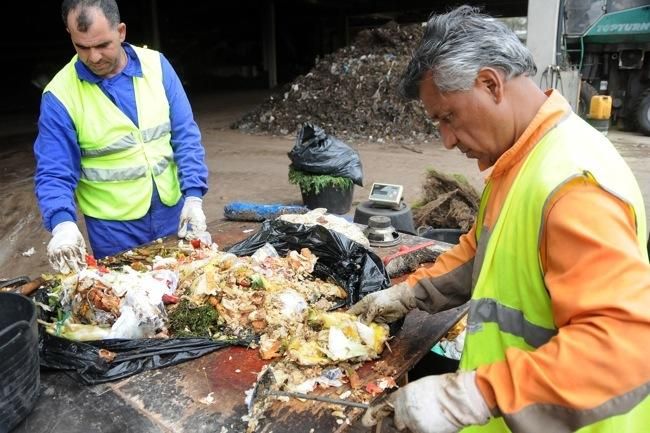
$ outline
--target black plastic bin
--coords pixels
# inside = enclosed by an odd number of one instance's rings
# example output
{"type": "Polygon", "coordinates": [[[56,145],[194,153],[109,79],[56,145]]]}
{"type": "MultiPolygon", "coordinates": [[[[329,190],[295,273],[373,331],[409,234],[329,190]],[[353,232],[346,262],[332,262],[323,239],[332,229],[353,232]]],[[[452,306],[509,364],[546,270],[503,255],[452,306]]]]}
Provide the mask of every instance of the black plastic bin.
{"type": "Polygon", "coordinates": [[[38,326],[36,320],[36,307],[30,299],[22,295],[11,293],[0,293],[0,433],[7,433],[19,423],[30,413],[38,398],[40,383],[40,372],[38,342],[38,326]]]}
{"type": "Polygon", "coordinates": [[[354,186],[347,189],[341,189],[331,186],[323,187],[317,194],[313,191],[307,192],[301,191],[303,202],[309,209],[326,208],[329,213],[341,215],[346,213],[351,209],[354,186]]]}

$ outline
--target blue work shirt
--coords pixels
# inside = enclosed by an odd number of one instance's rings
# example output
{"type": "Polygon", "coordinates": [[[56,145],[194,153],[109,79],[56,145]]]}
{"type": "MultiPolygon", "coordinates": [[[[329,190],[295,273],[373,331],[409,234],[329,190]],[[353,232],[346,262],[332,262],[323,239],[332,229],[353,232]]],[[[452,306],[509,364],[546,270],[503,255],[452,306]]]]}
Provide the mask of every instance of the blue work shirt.
{"type": "MultiPolygon", "coordinates": [[[[51,92],[45,92],[42,97],[39,121],[39,133],[34,145],[36,161],[35,190],[45,227],[49,232],[58,224],[64,221],[76,221],[76,209],[74,194],[80,175],[80,152],[75,125],[62,103],[51,92]]],[[[181,190],[184,196],[202,197],[207,190],[207,167],[199,129],[194,119],[189,101],[177,74],[167,59],[160,53],[164,89],[170,106],[171,144],[178,169],[181,190]]],[[[111,255],[174,233],[177,227],[184,199],[174,206],[167,206],[162,203],[154,185],[154,191],[149,211],[143,218],[129,221],[109,221],[85,216],[89,240],[95,257],[111,255]]],[[[78,59],[75,68],[79,79],[98,85],[108,98],[138,126],[138,119],[133,78],[143,76],[140,60],[131,46],[123,43],[128,60],[122,72],[113,77],[105,79],[94,74],[78,59]]]]}

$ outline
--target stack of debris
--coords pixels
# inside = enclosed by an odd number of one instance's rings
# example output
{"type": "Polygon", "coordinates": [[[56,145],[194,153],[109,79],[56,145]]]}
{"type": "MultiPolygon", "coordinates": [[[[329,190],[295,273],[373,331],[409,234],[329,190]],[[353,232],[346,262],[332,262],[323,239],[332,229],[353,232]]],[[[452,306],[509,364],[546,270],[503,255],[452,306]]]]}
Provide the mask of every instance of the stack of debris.
{"type": "Polygon", "coordinates": [[[478,194],[465,178],[458,176],[449,176],[430,169],[423,185],[424,194],[421,200],[422,205],[414,209],[414,221],[416,227],[427,226],[435,228],[458,228],[465,232],[469,230],[474,222],[479,209],[480,199],[478,194]]]}
{"type": "Polygon", "coordinates": [[[232,128],[250,132],[260,132],[283,135],[293,134],[302,123],[309,122],[319,125],[329,133],[348,140],[359,139],[378,142],[391,141],[421,142],[437,132],[432,121],[428,119],[420,101],[405,102],[398,94],[397,89],[400,77],[409,61],[412,52],[422,36],[423,28],[420,24],[401,26],[392,21],[382,27],[361,31],[355,39],[353,44],[317,60],[315,65],[309,73],[299,77],[250,113],[231,125],[232,128]]]}

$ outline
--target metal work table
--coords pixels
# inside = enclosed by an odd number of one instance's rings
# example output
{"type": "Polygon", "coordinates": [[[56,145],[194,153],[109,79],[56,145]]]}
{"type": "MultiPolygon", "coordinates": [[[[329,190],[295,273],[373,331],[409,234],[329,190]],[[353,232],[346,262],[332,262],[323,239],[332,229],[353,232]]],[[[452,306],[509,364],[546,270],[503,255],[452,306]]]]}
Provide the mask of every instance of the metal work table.
{"type": "MultiPolygon", "coordinates": [[[[248,424],[241,418],[246,415],[245,392],[253,387],[257,374],[268,361],[260,360],[257,350],[238,347],[228,347],[176,366],[147,371],[123,380],[95,386],[83,386],[61,371],[41,371],[41,393],[33,412],[12,432],[17,433],[47,432],[52,433],[124,432],[155,433],[245,432],[248,424]]],[[[397,378],[408,372],[453,325],[464,315],[466,308],[461,307],[431,316],[419,311],[411,312],[390,343],[390,351],[385,350],[381,358],[397,378]]],[[[256,432],[341,432],[349,426],[345,423],[339,425],[328,404],[292,400],[286,402],[275,400],[257,427],[256,432]]],[[[220,222],[210,227],[211,234],[220,247],[226,247],[248,236],[259,224],[238,222],[220,222]]],[[[375,361],[367,363],[357,371],[363,383],[386,376],[371,369],[375,361]]],[[[414,236],[404,235],[402,248],[432,241],[414,236]]],[[[400,246],[373,249],[382,258],[393,255],[400,250],[400,246]]],[[[352,422],[362,414],[362,409],[340,408],[352,422]]],[[[321,394],[336,397],[342,390],[330,388],[331,392],[321,394]]]]}

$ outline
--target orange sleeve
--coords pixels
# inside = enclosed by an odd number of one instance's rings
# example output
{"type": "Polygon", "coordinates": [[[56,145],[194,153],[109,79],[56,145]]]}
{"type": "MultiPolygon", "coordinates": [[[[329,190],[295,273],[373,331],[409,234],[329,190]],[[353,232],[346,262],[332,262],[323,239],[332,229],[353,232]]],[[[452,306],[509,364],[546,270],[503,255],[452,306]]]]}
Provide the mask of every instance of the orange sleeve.
{"type": "Polygon", "coordinates": [[[532,404],[552,404],[580,411],[597,407],[633,391],[650,382],[650,365],[647,345],[650,340],[650,265],[645,258],[636,238],[634,217],[629,207],[597,186],[584,180],[578,180],[558,192],[547,213],[541,251],[546,286],[549,291],[558,334],[547,343],[532,352],[511,348],[506,352],[504,361],[480,367],[477,371],[477,383],[489,406],[505,414],[513,414],[532,404]]]}
{"type": "Polygon", "coordinates": [[[474,226],[466,235],[461,236],[459,243],[448,251],[439,256],[433,265],[421,268],[411,275],[407,280],[415,298],[417,308],[430,313],[434,313],[458,306],[468,301],[471,295],[472,277],[476,247],[474,226]]]}
{"type": "Polygon", "coordinates": [[[439,256],[432,265],[422,267],[410,275],[407,280],[409,286],[414,286],[420,280],[424,278],[430,278],[439,276],[447,273],[470,261],[473,261],[476,250],[476,233],[474,224],[469,232],[461,236],[458,244],[439,256]]]}

